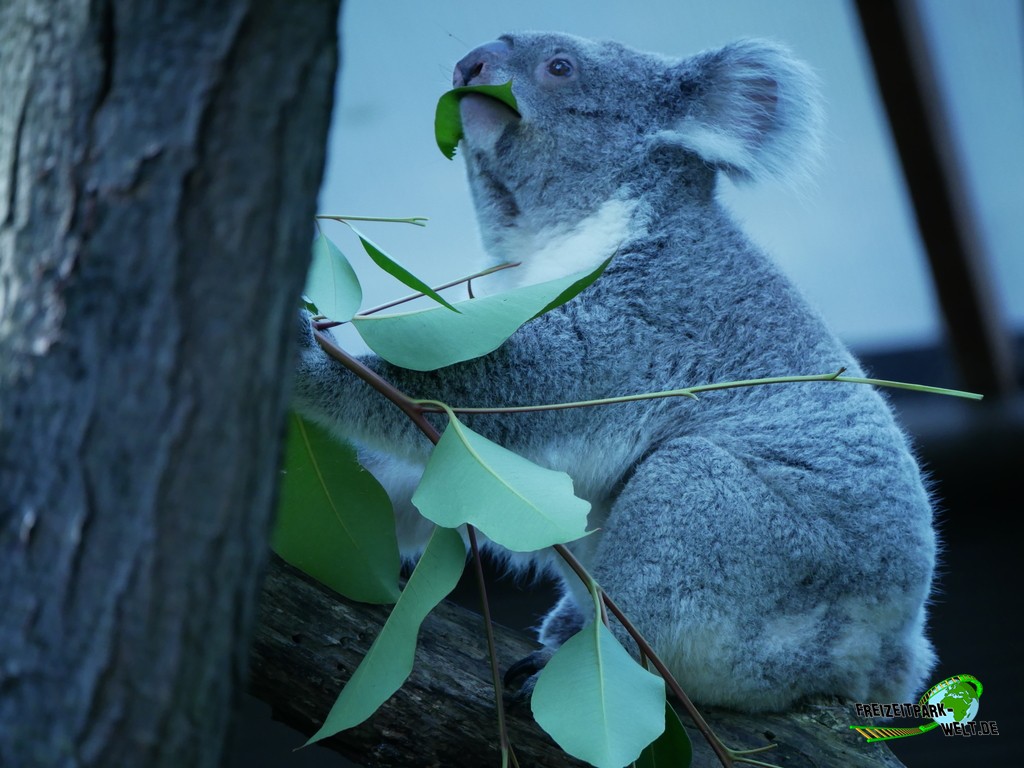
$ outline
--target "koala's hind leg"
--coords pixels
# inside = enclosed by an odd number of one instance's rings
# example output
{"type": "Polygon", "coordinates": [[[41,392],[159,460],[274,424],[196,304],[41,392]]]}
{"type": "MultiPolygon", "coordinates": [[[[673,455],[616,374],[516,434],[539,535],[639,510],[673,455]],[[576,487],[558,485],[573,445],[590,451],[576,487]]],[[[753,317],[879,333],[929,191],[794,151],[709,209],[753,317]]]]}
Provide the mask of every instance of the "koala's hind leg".
{"type": "MultiPolygon", "coordinates": [[[[639,465],[614,502],[608,522],[596,535],[600,537],[592,573],[664,660],[689,695],[698,701],[744,709],[780,709],[812,690],[830,691],[834,685],[827,644],[837,618],[829,612],[836,562],[825,520],[808,520],[743,461],[704,438],[680,438],[667,442],[639,465]]],[[[631,653],[636,646],[624,639],[631,653]]]]}

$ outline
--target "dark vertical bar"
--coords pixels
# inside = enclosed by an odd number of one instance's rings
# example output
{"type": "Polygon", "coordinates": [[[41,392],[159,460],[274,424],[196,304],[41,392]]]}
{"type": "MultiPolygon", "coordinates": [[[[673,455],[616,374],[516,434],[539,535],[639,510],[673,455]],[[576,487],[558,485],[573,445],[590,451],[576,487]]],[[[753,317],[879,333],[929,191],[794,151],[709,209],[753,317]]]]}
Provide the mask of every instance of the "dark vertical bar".
{"type": "Polygon", "coordinates": [[[1015,388],[1010,341],[993,295],[987,263],[941,101],[932,62],[921,27],[917,4],[904,0],[854,0],[915,211],[918,228],[930,262],[934,283],[963,386],[995,399],[1008,396],[1015,388]]]}

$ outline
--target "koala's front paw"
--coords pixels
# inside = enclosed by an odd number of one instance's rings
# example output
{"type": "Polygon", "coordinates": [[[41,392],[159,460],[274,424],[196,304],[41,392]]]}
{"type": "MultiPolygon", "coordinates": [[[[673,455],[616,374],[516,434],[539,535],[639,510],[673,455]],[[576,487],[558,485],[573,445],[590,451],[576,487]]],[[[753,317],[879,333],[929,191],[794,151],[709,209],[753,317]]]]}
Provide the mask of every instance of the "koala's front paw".
{"type": "Polygon", "coordinates": [[[539,674],[555,652],[551,648],[545,647],[532,653],[516,662],[509,667],[504,676],[503,681],[505,688],[504,697],[509,706],[521,706],[530,700],[539,674]]]}

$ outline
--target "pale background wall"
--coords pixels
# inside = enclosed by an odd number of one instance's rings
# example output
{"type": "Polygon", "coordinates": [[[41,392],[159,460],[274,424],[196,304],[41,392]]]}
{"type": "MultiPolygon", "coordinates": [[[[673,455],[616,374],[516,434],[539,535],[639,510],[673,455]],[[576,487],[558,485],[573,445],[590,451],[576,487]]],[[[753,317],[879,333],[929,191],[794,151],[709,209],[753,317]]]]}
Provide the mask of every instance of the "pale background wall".
{"type": "MultiPolygon", "coordinates": [[[[428,229],[391,225],[369,225],[366,230],[390,253],[432,283],[470,272],[480,249],[461,163],[446,161],[433,145],[432,120],[437,97],[450,87],[452,65],[469,49],[513,29],[554,29],[597,38],[613,38],[642,49],[682,56],[741,37],[771,37],[786,44],[816,69],[823,82],[828,120],[824,162],[814,183],[796,192],[778,185],[722,186],[722,194],[757,242],[766,247],[844,338],[861,352],[937,342],[941,327],[927,271],[852,6],[838,0],[650,0],[644,3],[568,0],[558,3],[528,0],[502,5],[460,0],[433,4],[414,0],[352,0],[343,10],[343,66],[327,173],[321,196],[322,212],[430,217],[428,229]]],[[[1024,230],[1020,215],[1024,193],[1024,69],[1021,65],[1021,5],[1013,0],[987,0],[983,3],[930,0],[924,3],[950,89],[956,128],[964,132],[964,153],[971,162],[970,188],[979,193],[979,213],[996,267],[1002,303],[1024,327],[1024,260],[1020,253],[1024,230]]],[[[368,284],[366,307],[408,291],[357,263],[368,284]]],[[[337,224],[326,231],[358,263],[359,245],[337,224]]]]}

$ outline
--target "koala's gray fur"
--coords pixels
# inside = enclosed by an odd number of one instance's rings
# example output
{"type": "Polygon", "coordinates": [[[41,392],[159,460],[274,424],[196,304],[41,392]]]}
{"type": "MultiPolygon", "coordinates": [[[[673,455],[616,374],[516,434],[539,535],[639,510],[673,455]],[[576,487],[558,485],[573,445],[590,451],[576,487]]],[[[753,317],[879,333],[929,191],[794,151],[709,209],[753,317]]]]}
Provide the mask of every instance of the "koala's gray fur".
{"type": "MultiPolygon", "coordinates": [[[[511,34],[468,55],[456,68],[456,84],[512,82],[522,118],[484,96],[463,99],[463,151],[485,245],[495,261],[523,261],[523,267],[502,273],[507,286],[554,277],[616,256],[600,280],[573,301],[527,324],[495,353],[428,374],[398,369],[370,356],[363,361],[408,394],[458,405],[499,406],[585,400],[738,379],[847,370],[861,376],[860,366],[763,253],[743,235],[714,197],[719,170],[741,179],[791,176],[815,155],[820,119],[813,75],[775,44],[747,40],[686,59],[672,59],[556,33],[511,34]]],[[[571,548],[631,617],[697,701],[749,710],[780,710],[811,694],[834,694],[861,701],[911,701],[935,661],[923,627],[936,550],[930,501],[908,443],[880,395],[866,385],[803,383],[724,391],[703,396],[523,415],[466,417],[473,430],[541,464],[571,474],[577,494],[593,503],[589,526],[600,530],[571,548]]],[[[416,552],[429,529],[408,501],[431,446],[404,415],[321,353],[306,330],[296,390],[299,411],[374,452],[365,455],[396,503],[403,552],[416,552]]],[[[566,594],[542,625],[541,641],[554,648],[580,625],[591,599],[551,552],[541,552],[532,561],[563,575],[566,594]]]]}

